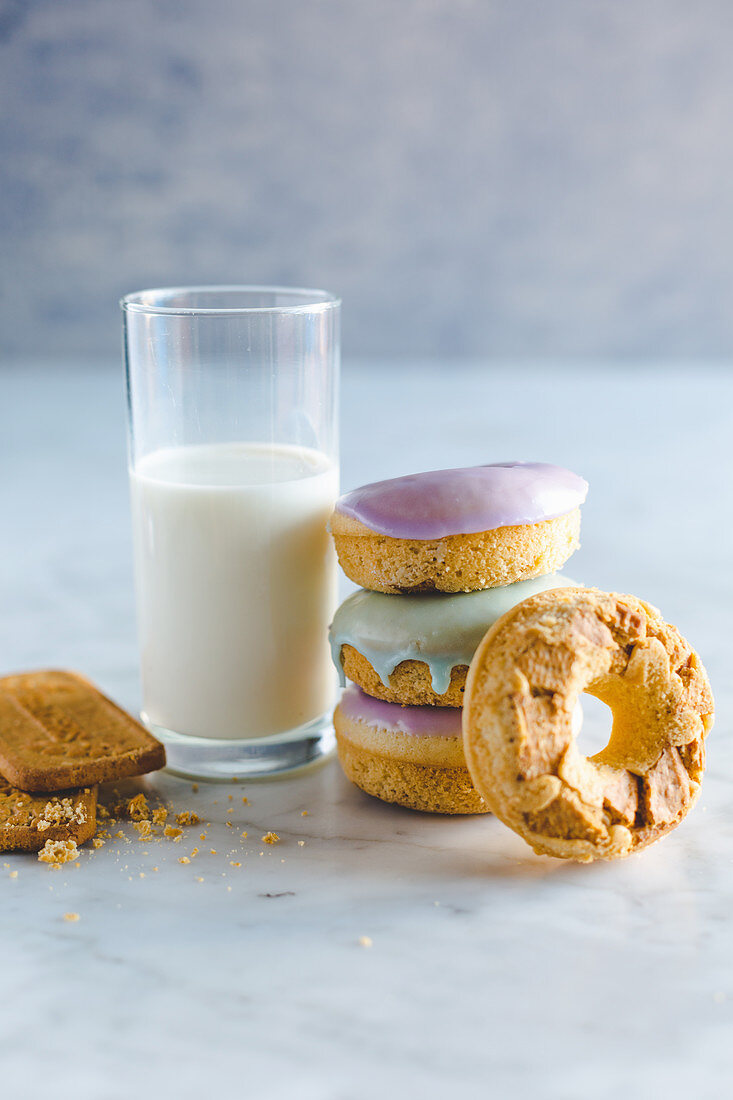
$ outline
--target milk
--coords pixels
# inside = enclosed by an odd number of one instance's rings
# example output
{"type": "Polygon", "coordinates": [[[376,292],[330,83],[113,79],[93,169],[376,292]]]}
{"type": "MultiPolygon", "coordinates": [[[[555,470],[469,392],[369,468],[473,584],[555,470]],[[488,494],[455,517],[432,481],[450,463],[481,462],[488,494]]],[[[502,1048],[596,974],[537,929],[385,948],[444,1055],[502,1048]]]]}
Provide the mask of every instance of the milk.
{"type": "Polygon", "coordinates": [[[335,688],[327,635],[336,600],[336,562],[326,525],[338,492],[338,471],[325,455],[305,447],[228,443],[163,449],[144,457],[130,474],[144,714],[148,723],[184,734],[223,739],[253,738],[282,733],[314,720],[332,707],[335,688]]]}

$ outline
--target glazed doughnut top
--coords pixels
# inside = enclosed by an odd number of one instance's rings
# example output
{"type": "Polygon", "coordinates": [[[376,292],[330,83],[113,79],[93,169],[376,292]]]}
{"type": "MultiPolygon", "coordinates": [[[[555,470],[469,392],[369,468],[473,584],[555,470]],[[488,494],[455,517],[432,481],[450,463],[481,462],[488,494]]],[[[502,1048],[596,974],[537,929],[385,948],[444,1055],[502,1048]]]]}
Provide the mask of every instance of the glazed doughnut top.
{"type": "Polygon", "coordinates": [[[580,506],[586,497],[588,486],[584,479],[564,468],[544,463],[508,462],[456,469],[425,472],[367,484],[344,495],[336,502],[336,511],[358,521],[378,534],[401,539],[431,540],[459,534],[471,534],[503,527],[533,524],[567,514],[580,506]]]}
{"type": "Polygon", "coordinates": [[[421,661],[428,665],[433,689],[439,696],[449,689],[452,669],[456,666],[469,665],[476,649],[489,628],[510,608],[537,593],[555,588],[575,586],[576,582],[559,574],[549,574],[499,587],[461,594],[418,593],[403,599],[394,596],[361,589],[345,600],[337,610],[329,632],[332,656],[343,685],[345,681],[340,657],[342,645],[348,644],[364,656],[387,687],[392,673],[401,662],[410,660],[421,661]]]}

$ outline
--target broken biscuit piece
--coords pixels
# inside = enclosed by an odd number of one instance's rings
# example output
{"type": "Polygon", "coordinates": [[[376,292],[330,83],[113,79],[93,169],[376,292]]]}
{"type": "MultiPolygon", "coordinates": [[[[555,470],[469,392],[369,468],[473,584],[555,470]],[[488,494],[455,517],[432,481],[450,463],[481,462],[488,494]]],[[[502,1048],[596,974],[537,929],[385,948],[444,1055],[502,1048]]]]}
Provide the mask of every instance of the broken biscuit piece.
{"type": "Polygon", "coordinates": [[[14,787],[0,778],[0,850],[15,850],[36,851],[42,849],[49,842],[72,842],[80,844],[91,838],[96,833],[96,788],[62,792],[50,797],[46,794],[30,794],[14,787]]]}

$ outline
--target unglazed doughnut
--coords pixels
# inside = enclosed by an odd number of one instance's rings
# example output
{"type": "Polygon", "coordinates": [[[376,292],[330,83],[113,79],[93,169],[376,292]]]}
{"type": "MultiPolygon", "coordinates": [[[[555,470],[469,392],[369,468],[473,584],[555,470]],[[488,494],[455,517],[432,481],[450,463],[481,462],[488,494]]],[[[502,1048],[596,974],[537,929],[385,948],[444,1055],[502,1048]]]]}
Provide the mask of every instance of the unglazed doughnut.
{"type": "Polygon", "coordinates": [[[421,591],[470,592],[555,572],[579,545],[580,507],[587,493],[587,482],[568,470],[547,464],[515,462],[430,472],[376,482],[347,493],[338,500],[330,524],[340,564],[348,577],[365,588],[391,594],[421,591]]]}
{"type": "Polygon", "coordinates": [[[339,760],[347,777],[365,792],[387,802],[422,811],[450,814],[487,813],[487,808],[476,791],[466,767],[462,744],[460,709],[428,707],[404,707],[371,698],[352,685],[344,692],[334,715],[334,720],[339,760]]]}
{"type": "Polygon", "coordinates": [[[541,593],[512,609],[492,627],[475,653],[467,679],[463,716],[464,746],[470,774],[490,809],[540,853],[586,862],[622,857],[653,842],[677,826],[697,797],[705,763],[704,739],[713,722],[713,699],[706,672],[697,654],[674,627],[666,623],[656,609],[634,597],[578,588],[541,593]],[[581,692],[588,692],[609,705],[614,715],[608,747],[588,759],[579,752],[572,729],[572,711],[581,692]]]}
{"type": "Polygon", "coordinates": [[[401,598],[362,589],[350,596],[338,609],[330,629],[332,655],[344,686],[346,677],[355,682],[368,694],[389,702],[414,705],[462,706],[466,675],[472,656],[489,627],[511,607],[538,592],[575,583],[557,573],[504,586],[464,594],[420,593],[401,598]]]}

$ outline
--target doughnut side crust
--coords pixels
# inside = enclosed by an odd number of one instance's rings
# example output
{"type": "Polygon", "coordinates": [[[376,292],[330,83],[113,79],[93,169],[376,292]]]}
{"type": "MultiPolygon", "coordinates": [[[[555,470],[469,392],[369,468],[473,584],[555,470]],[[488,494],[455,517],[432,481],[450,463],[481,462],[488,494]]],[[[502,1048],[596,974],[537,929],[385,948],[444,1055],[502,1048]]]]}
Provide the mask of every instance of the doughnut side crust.
{"type": "Polygon", "coordinates": [[[554,572],[562,566],[579,546],[580,508],[561,516],[535,524],[499,528],[485,532],[453,535],[437,540],[398,539],[376,533],[358,521],[336,511],[331,515],[330,527],[341,567],[350,579],[364,588],[390,594],[424,591],[465,592],[500,586],[554,572]]]}
{"type": "Polygon", "coordinates": [[[586,589],[566,589],[537,594],[511,610],[491,628],[474,656],[467,679],[463,719],[464,745],[470,775],[491,810],[539,853],[585,862],[623,857],[661,838],[679,824],[697,798],[705,764],[704,740],[713,722],[713,697],[703,664],[684,638],[654,608],[635,597],[586,589]],[[579,752],[571,726],[572,707],[583,690],[607,703],[614,714],[609,746],[589,759],[579,752]]]}
{"type": "Polygon", "coordinates": [[[389,702],[407,705],[429,705],[458,708],[462,707],[468,665],[457,665],[452,669],[449,688],[443,695],[439,695],[433,690],[429,666],[423,661],[407,660],[398,664],[389,678],[389,686],[385,685],[365,656],[352,646],[345,644],[341,648],[341,663],[345,676],[373,697],[389,702]]]}
{"type": "Polygon", "coordinates": [[[476,790],[465,765],[455,764],[458,756],[463,757],[459,739],[402,737],[402,741],[416,743],[410,748],[399,748],[396,735],[368,727],[344,717],[337,708],[334,719],[339,760],[348,779],[365,792],[381,800],[424,812],[451,814],[472,814],[489,812],[486,805],[476,790]],[[438,764],[440,758],[453,763],[438,764]],[[399,756],[392,755],[390,748],[398,752],[399,756]],[[444,741],[442,746],[431,743],[444,741]]]}

